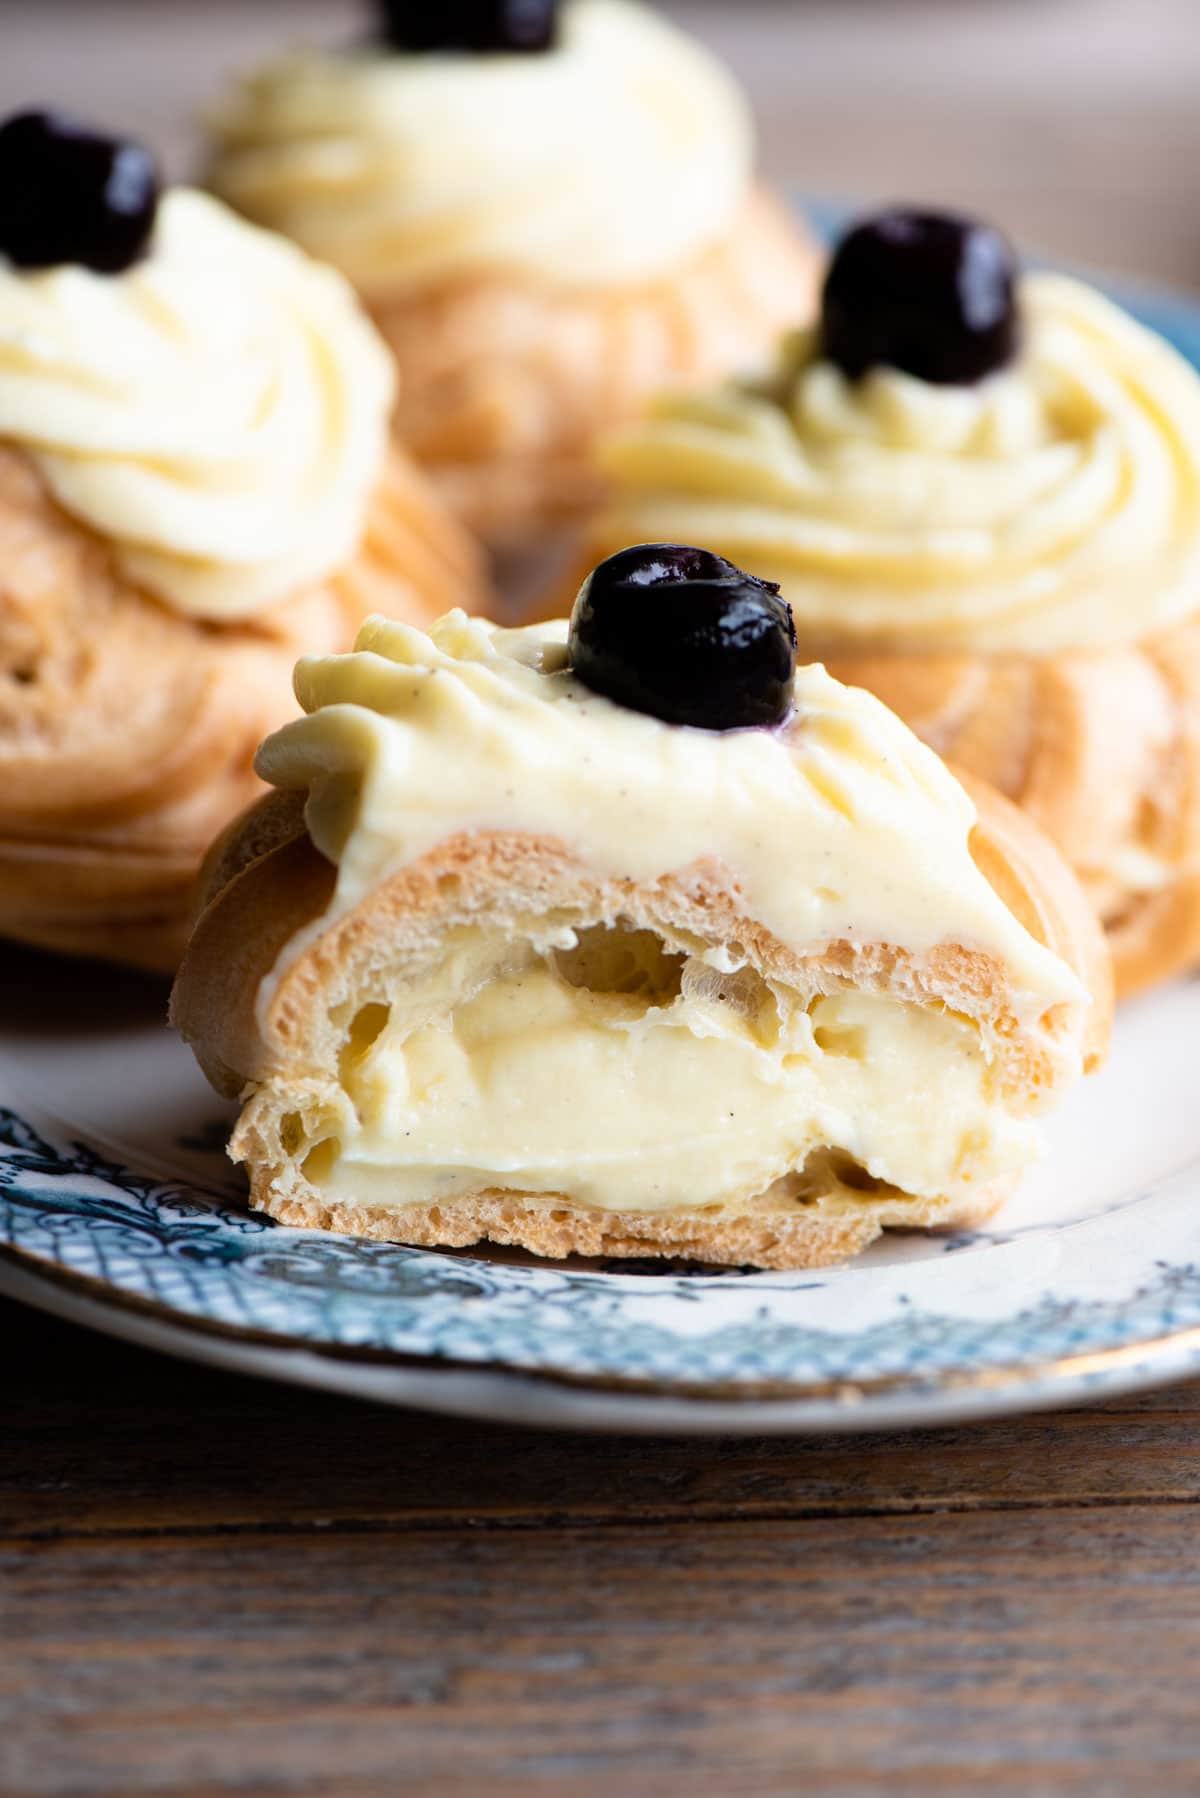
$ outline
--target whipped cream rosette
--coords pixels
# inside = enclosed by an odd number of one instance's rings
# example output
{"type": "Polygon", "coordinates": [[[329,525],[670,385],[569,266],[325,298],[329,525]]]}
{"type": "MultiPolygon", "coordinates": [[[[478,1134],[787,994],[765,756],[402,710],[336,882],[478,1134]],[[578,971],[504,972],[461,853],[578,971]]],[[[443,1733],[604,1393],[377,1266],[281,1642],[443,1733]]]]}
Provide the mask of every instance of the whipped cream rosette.
{"type": "Polygon", "coordinates": [[[149,255],[117,278],[71,264],[0,277],[0,439],[29,458],[60,507],[110,543],[121,573],[184,615],[244,619],[331,575],[357,553],[385,458],[394,373],[383,346],[342,278],[202,193],[176,188],[163,198],[149,255]]]}
{"type": "Polygon", "coordinates": [[[820,354],[816,332],[800,339],[769,393],[736,386],[710,396],[666,396],[645,422],[607,444],[602,457],[616,484],[602,531],[624,541],[701,533],[784,587],[806,641],[838,650],[854,644],[910,650],[1032,654],[1126,645],[1191,615],[1200,591],[1200,379],[1172,348],[1096,292],[1066,277],[1033,274],[1022,287],[1023,347],[1015,363],[974,385],[934,385],[894,368],[876,367],[854,380],[820,354]]]}
{"type": "Polygon", "coordinates": [[[342,277],[196,191],[143,192],[140,240],[130,248],[110,165],[140,151],[51,115],[25,114],[0,129],[0,529],[5,577],[0,603],[0,728],[0,930],[35,942],[171,968],[186,934],[190,887],[208,840],[255,792],[251,753],[263,731],[290,714],[289,670],[301,643],[344,648],[365,612],[382,604],[419,619],[480,588],[475,554],[388,438],[394,374],[385,350],[342,277]],[[42,199],[36,230],[12,198],[25,184],[42,199]]]}

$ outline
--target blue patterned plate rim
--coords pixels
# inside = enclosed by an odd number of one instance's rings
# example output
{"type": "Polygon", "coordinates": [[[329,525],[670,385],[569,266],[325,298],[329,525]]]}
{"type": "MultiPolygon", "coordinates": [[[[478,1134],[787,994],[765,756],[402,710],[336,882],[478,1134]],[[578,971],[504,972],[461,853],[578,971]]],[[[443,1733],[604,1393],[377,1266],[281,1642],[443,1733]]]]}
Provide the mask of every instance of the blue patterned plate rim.
{"type": "Polygon", "coordinates": [[[951,1254],[921,1267],[923,1299],[915,1303],[906,1269],[880,1271],[876,1323],[847,1332],[836,1327],[843,1273],[798,1276],[665,1273],[654,1277],[488,1260],[284,1229],[213,1192],[133,1172],[62,1127],[0,1110],[0,1244],[22,1264],[90,1295],[246,1339],[316,1347],[330,1354],[503,1368],[549,1378],[689,1394],[824,1397],[1013,1381],[1114,1365],[1156,1352],[1200,1358],[1200,1266],[1185,1216],[1198,1184],[1197,1167],[1071,1228],[1101,1244],[1119,1242],[1135,1207],[1158,1246],[1139,1263],[1126,1253],[1116,1293],[1064,1292],[1026,1275],[1040,1261],[1040,1232],[994,1247],[982,1264],[951,1254]],[[937,1288],[952,1304],[938,1308],[937,1288]]]}
{"type": "Polygon", "coordinates": [[[849,1386],[815,1394],[731,1397],[584,1386],[497,1368],[475,1369],[357,1362],[301,1346],[284,1348],[190,1326],[110,1301],[36,1275],[0,1256],[0,1295],[121,1340],[187,1361],[391,1405],[498,1424],[644,1435],[839,1435],[975,1421],[1115,1398],[1172,1382],[1200,1371],[1200,1349],[1193,1339],[1173,1338],[1114,1355],[1012,1371],[1011,1376],[971,1382],[944,1381],[919,1390],[896,1387],[870,1392],[849,1386]]]}

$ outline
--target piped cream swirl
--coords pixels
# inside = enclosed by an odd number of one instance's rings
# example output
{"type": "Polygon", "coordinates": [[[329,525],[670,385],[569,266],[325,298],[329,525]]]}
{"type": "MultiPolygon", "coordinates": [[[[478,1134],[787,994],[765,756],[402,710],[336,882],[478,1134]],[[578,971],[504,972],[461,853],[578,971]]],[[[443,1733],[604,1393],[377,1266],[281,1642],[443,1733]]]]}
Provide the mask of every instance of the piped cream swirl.
{"type": "Polygon", "coordinates": [[[709,398],[666,397],[648,420],[609,443],[603,457],[616,489],[596,534],[603,544],[667,539],[705,543],[782,586],[810,647],[1043,652],[1129,643],[1200,610],[1200,377],[1169,345],[1100,295],[1070,278],[1036,274],[1024,282],[1025,343],[1014,367],[972,387],[939,387],[885,368],[851,382],[803,340],[770,392],[731,387],[709,398]]]}
{"type": "Polygon", "coordinates": [[[429,633],[376,618],[363,626],[354,655],[301,661],[295,684],[306,715],[266,740],[257,764],[265,780],[307,793],[307,821],[314,843],[339,868],[335,911],[349,909],[391,873],[463,830],[506,830],[555,837],[604,874],[645,881],[713,859],[726,868],[750,913],[798,953],[837,939],[894,944],[918,954],[949,941],[990,953],[1008,973],[1015,1009],[1032,1018],[1081,992],[1065,963],[1035,941],[999,899],[971,858],[974,807],[938,759],[875,699],[810,666],[798,672],[795,725],[788,730],[715,733],[667,725],[589,691],[567,667],[565,621],[511,632],[452,611],[429,633]]]}
{"type": "Polygon", "coordinates": [[[398,53],[372,48],[342,54],[294,53],[247,76],[210,120],[217,141],[211,184],[244,214],[282,231],[348,274],[366,294],[426,285],[465,272],[509,268],[564,286],[623,286],[667,274],[725,232],[747,192],[754,158],[750,111],[735,83],[703,46],[631,0],[572,0],[564,7],[558,46],[537,54],[398,53]]]}
{"type": "Polygon", "coordinates": [[[164,197],[148,256],[121,276],[100,275],[73,264],[30,273],[0,262],[0,440],[29,454],[62,508],[107,539],[121,572],[179,611],[216,619],[248,616],[338,569],[359,547],[370,496],[382,474],[393,385],[391,362],[344,280],[283,240],[246,224],[220,203],[197,192],[175,188],[164,197]]]}

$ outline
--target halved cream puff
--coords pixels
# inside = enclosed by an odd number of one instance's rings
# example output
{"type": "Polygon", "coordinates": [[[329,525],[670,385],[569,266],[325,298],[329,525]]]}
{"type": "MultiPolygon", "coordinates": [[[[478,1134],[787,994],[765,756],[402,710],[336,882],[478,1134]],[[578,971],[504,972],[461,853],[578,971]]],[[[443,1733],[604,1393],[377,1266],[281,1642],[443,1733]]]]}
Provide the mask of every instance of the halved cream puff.
{"type": "Polygon", "coordinates": [[[937,758],[876,700],[796,662],[790,619],[774,590],[704,551],[657,545],[612,558],[585,585],[572,621],[510,632],[453,612],[430,630],[372,620],[351,657],[302,661],[296,686],[307,715],[266,742],[258,768],[280,790],[231,830],[209,864],[206,904],[174,990],[173,1018],[217,1088],[244,1101],[230,1153],[249,1170],[253,1204],[286,1223],[421,1244],[514,1243],[543,1255],[666,1255],[768,1267],[818,1266],[857,1252],[885,1229],[964,1223],[990,1214],[1040,1148],[1037,1120],[1104,1050],[1111,1002],[1107,951],[1073,876],[1027,820],[986,791],[975,806],[937,758]]]}

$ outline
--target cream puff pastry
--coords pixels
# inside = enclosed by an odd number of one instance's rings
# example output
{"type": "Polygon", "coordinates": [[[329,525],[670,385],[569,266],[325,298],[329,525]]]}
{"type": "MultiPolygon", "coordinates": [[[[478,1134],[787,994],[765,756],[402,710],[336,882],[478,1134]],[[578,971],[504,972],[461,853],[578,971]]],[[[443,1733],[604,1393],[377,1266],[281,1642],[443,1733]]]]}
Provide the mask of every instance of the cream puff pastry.
{"type": "Polygon", "coordinates": [[[290,671],[301,648],[347,649],[362,618],[379,607],[425,622],[461,599],[487,604],[478,553],[388,437],[391,361],[343,279],[201,193],[175,188],[161,197],[146,153],[46,115],[23,115],[0,129],[0,933],[36,944],[173,971],[187,936],[191,888],[211,837],[260,791],[251,760],[260,737],[294,713],[290,671]]]}
{"type": "Polygon", "coordinates": [[[704,552],[674,548],[615,557],[587,583],[572,621],[511,631],[453,612],[429,631],[373,619],[352,656],[302,661],[296,685],[306,716],[266,741],[258,768],[280,791],[232,828],[209,862],[206,902],[175,987],[172,1017],[216,1087],[244,1103],[229,1152],[249,1170],[253,1204],[285,1223],[420,1244],[516,1243],[541,1255],[667,1255],[770,1268],[827,1264],[859,1251],[884,1229],[962,1224],[988,1216],[1039,1150],[1038,1118],[1105,1049],[1110,1005],[1108,953],[1072,874],[1026,819],[987,791],[974,803],[930,751],[877,701],[812,667],[795,670],[790,619],[772,590],[704,552]]]}
{"type": "MultiPolygon", "coordinates": [[[[806,654],[822,656],[837,677],[872,688],[935,748],[1021,804],[1073,863],[1110,934],[1120,990],[1129,993],[1200,962],[1200,375],[1169,345],[1087,285],[1055,274],[1018,275],[1002,240],[973,222],[904,213],[882,215],[848,235],[832,263],[821,324],[791,344],[770,382],[660,399],[649,419],[610,439],[601,456],[614,490],[593,524],[582,564],[634,538],[697,537],[783,586],[806,654]]],[[[570,581],[546,609],[569,604],[570,581]]]]}
{"type": "Polygon", "coordinates": [[[818,255],[802,227],[755,184],[753,123],[743,94],[710,54],[673,25],[632,0],[527,0],[520,6],[476,2],[439,9],[398,2],[385,9],[384,41],[374,48],[287,54],[245,77],[212,114],[211,186],[247,216],[286,233],[352,279],[398,361],[398,432],[466,522],[499,546],[521,544],[545,524],[573,516],[595,497],[591,443],[662,386],[702,382],[765,362],[783,330],[807,315],[815,301],[818,255]]]}

